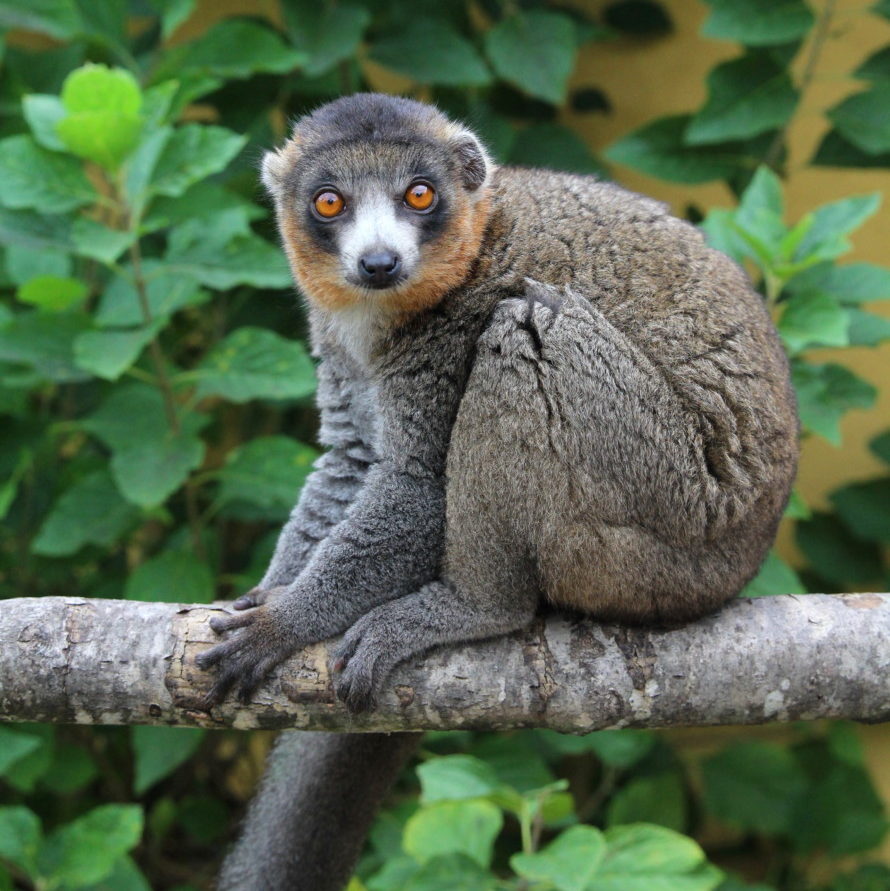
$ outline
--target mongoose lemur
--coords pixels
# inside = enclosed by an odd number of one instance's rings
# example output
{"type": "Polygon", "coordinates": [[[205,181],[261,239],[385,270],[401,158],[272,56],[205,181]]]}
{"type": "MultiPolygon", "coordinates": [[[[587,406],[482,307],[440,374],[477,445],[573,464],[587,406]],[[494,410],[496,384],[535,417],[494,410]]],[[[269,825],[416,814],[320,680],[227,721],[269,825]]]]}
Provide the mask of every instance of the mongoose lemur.
{"type": "MultiPolygon", "coordinates": [[[[740,268],[659,203],[591,177],[494,165],[476,135],[428,105],[392,96],[361,94],[338,99],[299,120],[288,143],[265,157],[261,175],[274,200],[283,244],[308,309],[319,378],[320,441],[330,448],[318,461],[283,532],[262,583],[234,604],[237,614],[213,621],[214,630],[235,632],[199,659],[218,673],[209,701],[219,701],[234,685],[245,700],[271,669],[305,644],[344,634],[334,656],[337,695],[353,710],[372,708],[394,665],[434,646],[503,634],[528,626],[542,600],[610,621],[664,625],[698,618],[735,596],[758,569],[773,538],[796,468],[797,420],[786,360],[763,302],[740,268]]],[[[378,804],[416,743],[417,734],[282,734],[242,838],[224,865],[219,888],[245,891],[329,891],[345,884],[378,804]]]]}

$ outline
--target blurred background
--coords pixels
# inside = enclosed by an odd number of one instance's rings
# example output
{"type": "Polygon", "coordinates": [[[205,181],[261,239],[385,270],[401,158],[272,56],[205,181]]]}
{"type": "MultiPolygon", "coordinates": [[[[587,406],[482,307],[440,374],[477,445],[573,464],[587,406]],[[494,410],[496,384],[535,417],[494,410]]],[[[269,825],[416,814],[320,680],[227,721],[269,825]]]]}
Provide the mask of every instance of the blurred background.
{"type": "MultiPolygon", "coordinates": [[[[887,590],[890,579],[890,217],[879,203],[890,182],[890,4],[793,0],[565,0],[349,0],[0,0],[0,288],[0,597],[70,595],[192,602],[234,596],[259,579],[280,528],[316,455],[312,368],[303,318],[255,172],[262,150],[282,141],[296,116],[343,93],[374,89],[432,101],[477,129],[499,161],[597,174],[663,200],[746,267],[773,313],[792,362],[804,443],[797,486],[774,552],[745,595],[887,590]]],[[[545,732],[432,734],[375,829],[352,889],[614,888],[876,891],[890,888],[886,803],[890,798],[890,730],[838,724],[598,733],[576,739],[545,732]],[[583,885],[542,873],[538,857],[580,823],[618,845],[619,828],[642,823],[671,830],[651,843],[688,856],[673,873],[665,860],[638,881],[583,885]],[[487,778],[442,801],[438,776],[487,778]],[[459,825],[477,825],[475,841],[460,837],[459,825]]],[[[99,728],[0,725],[0,888],[207,889],[259,773],[270,736],[151,727],[99,728]]]]}

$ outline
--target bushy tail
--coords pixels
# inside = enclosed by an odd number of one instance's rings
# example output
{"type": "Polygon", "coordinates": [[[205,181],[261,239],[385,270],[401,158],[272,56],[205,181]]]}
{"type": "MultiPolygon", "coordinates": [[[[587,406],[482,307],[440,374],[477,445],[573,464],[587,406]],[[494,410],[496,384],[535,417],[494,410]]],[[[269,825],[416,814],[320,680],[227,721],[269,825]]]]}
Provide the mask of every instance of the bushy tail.
{"type": "Polygon", "coordinates": [[[423,735],[415,733],[378,734],[342,734],[290,731],[281,733],[269,757],[266,773],[249,808],[242,834],[223,864],[218,883],[218,891],[340,891],[348,881],[378,807],[423,735]]]}

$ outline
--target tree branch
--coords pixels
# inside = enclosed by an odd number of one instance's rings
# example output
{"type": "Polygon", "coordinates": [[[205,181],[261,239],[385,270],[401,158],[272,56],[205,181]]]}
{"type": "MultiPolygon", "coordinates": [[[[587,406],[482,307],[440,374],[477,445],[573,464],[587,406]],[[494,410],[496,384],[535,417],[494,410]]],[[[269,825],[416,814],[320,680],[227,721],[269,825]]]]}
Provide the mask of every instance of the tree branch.
{"type": "Polygon", "coordinates": [[[194,667],[194,656],[216,641],[207,620],[224,606],[62,598],[10,599],[0,604],[0,720],[111,724],[157,723],[240,728],[295,728],[346,731],[469,728],[547,727],[568,732],[584,732],[607,727],[742,724],[834,717],[873,722],[890,721],[890,593],[767,597],[733,602],[717,615],[669,632],[632,629],[561,616],[541,620],[525,633],[438,651],[398,667],[376,712],[352,718],[332,694],[325,643],[305,649],[276,672],[247,707],[230,700],[208,713],[199,706],[212,678],[194,667]]]}

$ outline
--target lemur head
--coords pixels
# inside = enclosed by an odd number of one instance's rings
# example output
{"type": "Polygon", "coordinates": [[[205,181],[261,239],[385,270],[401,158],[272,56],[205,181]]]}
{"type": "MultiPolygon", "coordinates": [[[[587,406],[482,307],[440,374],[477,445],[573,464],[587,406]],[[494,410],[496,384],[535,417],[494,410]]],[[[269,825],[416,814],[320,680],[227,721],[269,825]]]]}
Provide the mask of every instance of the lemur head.
{"type": "Polygon", "coordinates": [[[478,251],[488,212],[488,180],[493,166],[479,140],[463,126],[452,122],[431,106],[403,98],[377,94],[357,94],[330,102],[298,121],[286,145],[264,156],[262,180],[274,198],[283,241],[295,278],[306,297],[333,311],[369,303],[404,314],[430,307],[465,278],[478,251]]]}

